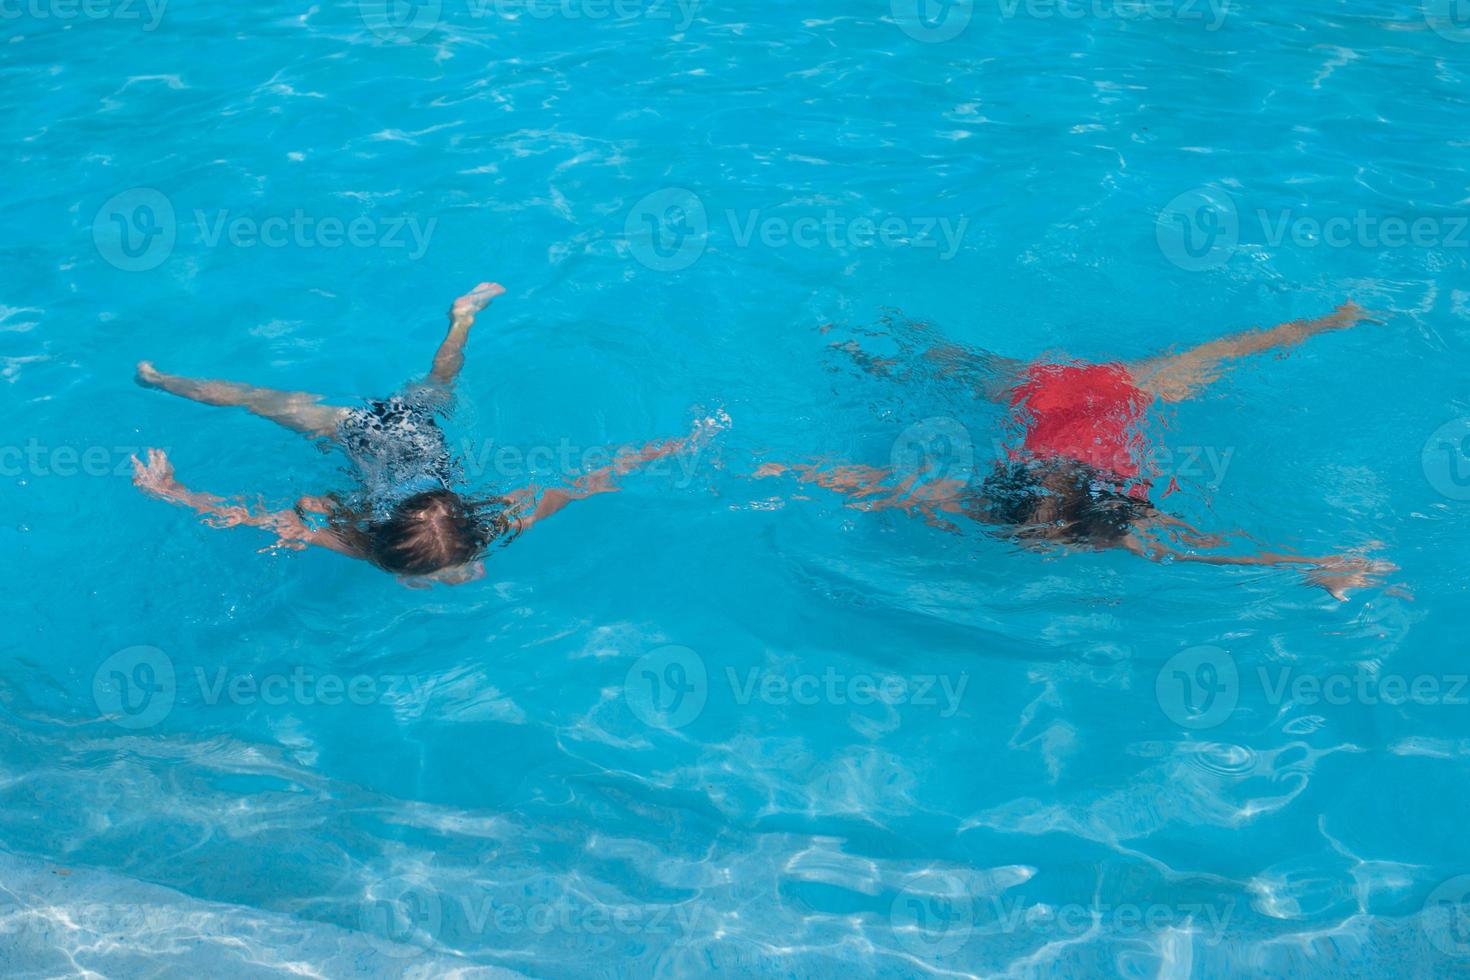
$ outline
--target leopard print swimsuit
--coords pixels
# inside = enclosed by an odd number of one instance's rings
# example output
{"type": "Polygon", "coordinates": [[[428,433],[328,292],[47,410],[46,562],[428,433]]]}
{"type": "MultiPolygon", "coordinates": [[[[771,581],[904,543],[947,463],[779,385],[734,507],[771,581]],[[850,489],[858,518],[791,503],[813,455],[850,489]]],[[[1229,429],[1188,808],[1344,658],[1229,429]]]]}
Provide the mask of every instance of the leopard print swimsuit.
{"type": "Polygon", "coordinates": [[[435,416],[448,414],[451,403],[446,393],[422,385],[382,400],[376,400],[348,413],[338,425],[338,437],[362,485],[357,500],[377,518],[387,517],[396,505],[415,494],[436,489],[448,489],[463,476],[435,416]]]}

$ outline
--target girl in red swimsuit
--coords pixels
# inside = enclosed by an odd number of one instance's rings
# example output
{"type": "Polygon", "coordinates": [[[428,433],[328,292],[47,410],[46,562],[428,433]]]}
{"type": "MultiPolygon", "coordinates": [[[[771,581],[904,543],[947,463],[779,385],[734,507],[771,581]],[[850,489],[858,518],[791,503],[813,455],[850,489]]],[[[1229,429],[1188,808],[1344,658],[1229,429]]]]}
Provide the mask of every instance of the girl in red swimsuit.
{"type": "MultiPolygon", "coordinates": [[[[1161,511],[1150,502],[1150,484],[1140,465],[1147,450],[1140,427],[1152,403],[1184,401],[1214,381],[1235,359],[1266,350],[1294,345],[1317,333],[1346,328],[1366,319],[1362,310],[1349,301],[1327,317],[1233,335],[1181,353],[1125,364],[1036,363],[1028,365],[949,346],[930,351],[928,356],[987,374],[986,397],[1008,404],[1022,437],[977,489],[958,480],[897,475],[891,468],[768,464],[757,469],[758,478],[787,473],[853,498],[849,506],[871,510],[900,508],[952,528],[946,515],[958,515],[1006,529],[1021,540],[1101,548],[1120,547],[1156,561],[1175,560],[1224,565],[1296,566],[1338,599],[1394,566],[1353,555],[1310,557],[1280,553],[1233,555],[1208,552],[1227,543],[1161,511]]],[[[879,363],[849,348],[871,366],[879,363]]]]}

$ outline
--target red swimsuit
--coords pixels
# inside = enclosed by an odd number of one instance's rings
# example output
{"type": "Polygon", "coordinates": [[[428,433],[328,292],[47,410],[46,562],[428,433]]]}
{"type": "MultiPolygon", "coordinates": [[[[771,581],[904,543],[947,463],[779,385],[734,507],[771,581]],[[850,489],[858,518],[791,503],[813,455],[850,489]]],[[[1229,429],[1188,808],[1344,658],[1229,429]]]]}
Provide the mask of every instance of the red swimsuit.
{"type": "Polygon", "coordinates": [[[1026,431],[1019,454],[1040,458],[1065,458],[1081,462],[1104,474],[1114,474],[1133,496],[1147,496],[1148,481],[1140,479],[1140,464],[1146,447],[1139,427],[1150,400],[1122,364],[1036,364],[1028,368],[1021,383],[1014,389],[1011,404],[1026,431]]]}

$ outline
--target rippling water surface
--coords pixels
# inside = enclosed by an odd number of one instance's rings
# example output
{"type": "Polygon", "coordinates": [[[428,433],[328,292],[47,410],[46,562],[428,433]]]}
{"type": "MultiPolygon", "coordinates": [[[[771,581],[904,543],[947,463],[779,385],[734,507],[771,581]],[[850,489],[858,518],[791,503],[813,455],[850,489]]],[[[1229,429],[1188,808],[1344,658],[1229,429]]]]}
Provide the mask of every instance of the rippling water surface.
{"type": "Polygon", "coordinates": [[[0,962],[6,975],[585,976],[1448,976],[1470,970],[1465,543],[1470,540],[1470,263],[1470,26],[1450,3],[1012,4],[516,2],[405,7],[28,1],[0,18],[0,388],[5,394],[0,661],[0,962]],[[862,513],[817,490],[748,476],[760,462],[821,458],[884,466],[933,449],[964,473],[986,470],[1006,432],[1000,412],[914,359],[914,338],[943,338],[1010,357],[1128,358],[1330,310],[1351,296],[1382,320],[1253,361],[1150,422],[1173,513],[1303,554],[1371,546],[1400,569],[1340,604],[1288,571],[1157,566],[1120,552],[1055,555],[886,513],[862,513]],[[482,483],[509,489],[724,407],[734,425],[687,467],[640,474],[492,554],[483,582],[422,592],[332,553],[266,552],[258,531],[212,529],[133,490],[126,458],[140,446],[166,447],[187,484],[280,502],[349,485],[340,460],[248,414],[192,405],[133,385],[133,362],[351,399],[384,394],[428,366],[450,298],[484,278],[508,287],[475,329],[451,434],[482,483]],[[873,372],[833,345],[852,341],[883,361],[873,372]]]}

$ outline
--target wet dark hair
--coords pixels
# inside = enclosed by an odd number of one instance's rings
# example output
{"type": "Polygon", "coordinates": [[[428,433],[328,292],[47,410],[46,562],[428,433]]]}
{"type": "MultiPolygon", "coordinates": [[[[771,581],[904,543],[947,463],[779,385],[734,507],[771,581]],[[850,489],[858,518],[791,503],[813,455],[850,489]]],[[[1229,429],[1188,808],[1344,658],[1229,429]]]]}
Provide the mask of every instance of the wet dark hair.
{"type": "Polygon", "coordinates": [[[385,571],[405,575],[424,575],[471,562],[481,556],[492,542],[511,528],[503,512],[502,501],[469,501],[446,488],[417,493],[398,504],[386,519],[354,523],[343,535],[361,555],[385,571]]]}
{"type": "Polygon", "coordinates": [[[1155,511],[1148,501],[1129,495],[1120,488],[1118,478],[1109,476],[1085,464],[1070,460],[1024,460],[1001,465],[983,481],[978,498],[974,503],[975,517],[989,524],[1010,525],[1018,536],[1102,548],[1116,545],[1129,533],[1133,524],[1155,511]]]}

